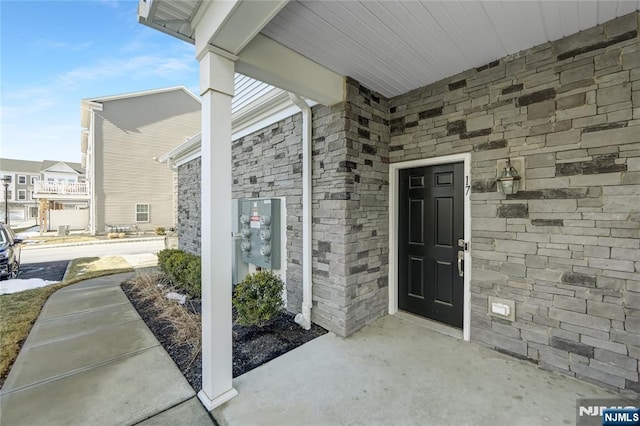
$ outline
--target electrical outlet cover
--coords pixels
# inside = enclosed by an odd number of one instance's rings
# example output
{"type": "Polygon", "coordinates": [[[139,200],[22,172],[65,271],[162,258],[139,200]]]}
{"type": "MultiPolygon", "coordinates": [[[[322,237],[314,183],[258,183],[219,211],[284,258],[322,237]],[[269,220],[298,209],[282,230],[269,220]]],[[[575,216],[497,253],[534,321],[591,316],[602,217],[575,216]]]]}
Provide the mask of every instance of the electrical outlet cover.
{"type": "Polygon", "coordinates": [[[488,301],[488,314],[494,317],[504,319],[511,321],[515,321],[515,300],[504,299],[493,296],[489,296],[488,301]],[[508,316],[501,315],[493,311],[492,307],[494,304],[507,306],[509,312],[508,316]]]}

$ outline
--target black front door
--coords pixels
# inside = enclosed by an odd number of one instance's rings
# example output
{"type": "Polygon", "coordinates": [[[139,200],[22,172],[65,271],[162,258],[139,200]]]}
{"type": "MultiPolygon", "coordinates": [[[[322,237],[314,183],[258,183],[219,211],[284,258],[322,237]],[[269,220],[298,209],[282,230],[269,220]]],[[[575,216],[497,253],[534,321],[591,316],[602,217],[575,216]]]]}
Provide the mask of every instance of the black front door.
{"type": "Polygon", "coordinates": [[[400,170],[399,188],[398,247],[398,305],[399,309],[460,328],[463,322],[463,301],[464,287],[458,264],[458,252],[464,249],[458,246],[458,240],[464,238],[464,163],[456,163],[400,170]]]}

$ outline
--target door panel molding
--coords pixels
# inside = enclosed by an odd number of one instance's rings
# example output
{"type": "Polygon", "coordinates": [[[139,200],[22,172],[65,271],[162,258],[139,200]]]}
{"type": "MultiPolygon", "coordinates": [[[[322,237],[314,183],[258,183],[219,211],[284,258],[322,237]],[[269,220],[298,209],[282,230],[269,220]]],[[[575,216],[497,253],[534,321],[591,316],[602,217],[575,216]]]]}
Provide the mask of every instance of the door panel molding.
{"type": "MultiPolygon", "coordinates": [[[[465,185],[464,196],[464,241],[471,241],[471,194],[467,187],[470,183],[471,167],[471,153],[465,153],[439,157],[408,161],[389,164],[389,171],[390,193],[389,200],[389,307],[388,314],[395,314],[398,310],[398,195],[399,170],[427,166],[431,166],[449,163],[463,162],[464,166],[465,185]]],[[[464,252],[464,278],[463,325],[462,336],[465,341],[470,341],[470,293],[471,271],[471,259],[470,252],[464,252]]]]}

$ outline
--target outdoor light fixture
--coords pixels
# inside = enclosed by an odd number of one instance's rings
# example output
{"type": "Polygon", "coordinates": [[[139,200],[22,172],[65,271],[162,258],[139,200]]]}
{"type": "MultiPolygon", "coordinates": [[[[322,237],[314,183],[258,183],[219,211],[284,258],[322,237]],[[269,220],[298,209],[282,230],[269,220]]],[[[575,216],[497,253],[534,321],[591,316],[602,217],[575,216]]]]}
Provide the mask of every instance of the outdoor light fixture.
{"type": "Polygon", "coordinates": [[[521,177],[518,173],[516,169],[511,165],[510,159],[507,159],[506,165],[501,174],[496,180],[499,191],[506,195],[510,195],[515,194],[519,191],[521,177]]]}
{"type": "Polygon", "coordinates": [[[8,188],[10,184],[12,178],[8,176],[4,176],[1,180],[2,180],[2,184],[4,185],[4,191],[5,211],[5,216],[4,223],[7,224],[9,223],[8,218],[8,188]]]}

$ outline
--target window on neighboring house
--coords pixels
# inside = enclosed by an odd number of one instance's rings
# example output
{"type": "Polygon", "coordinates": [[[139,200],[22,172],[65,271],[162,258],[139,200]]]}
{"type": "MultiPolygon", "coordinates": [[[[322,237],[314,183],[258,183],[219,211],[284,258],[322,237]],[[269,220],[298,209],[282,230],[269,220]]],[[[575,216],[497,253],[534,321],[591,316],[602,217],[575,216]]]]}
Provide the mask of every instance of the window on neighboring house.
{"type": "Polygon", "coordinates": [[[38,207],[29,207],[29,217],[32,218],[36,218],[38,215],[38,207]]]}
{"type": "Polygon", "coordinates": [[[8,182],[12,182],[12,176],[10,175],[4,175],[3,180],[7,181],[8,182]]]}
{"type": "Polygon", "coordinates": [[[76,183],[75,179],[67,179],[67,182],[70,183],[76,183]]]}
{"type": "Polygon", "coordinates": [[[47,182],[52,183],[56,182],[55,181],[55,179],[50,177],[48,179],[47,177],[47,182]]]}
{"type": "Polygon", "coordinates": [[[32,191],[34,190],[30,191],[30,196],[29,200],[33,200],[35,199],[34,196],[34,191],[32,191]]]}
{"type": "Polygon", "coordinates": [[[31,176],[31,184],[34,185],[35,185],[35,183],[40,179],[36,176],[31,176]]]}
{"type": "Polygon", "coordinates": [[[18,190],[17,193],[18,197],[17,200],[20,201],[24,201],[27,199],[26,190],[18,190]]]}
{"type": "Polygon", "coordinates": [[[149,208],[149,204],[136,204],[136,222],[148,222],[150,221],[149,208]]]}
{"type": "Polygon", "coordinates": [[[9,189],[6,193],[8,201],[9,200],[13,200],[13,197],[11,189],[10,191],[9,189]]]}
{"type": "Polygon", "coordinates": [[[18,178],[18,184],[26,184],[27,182],[27,176],[23,175],[19,175],[18,178]]]}

